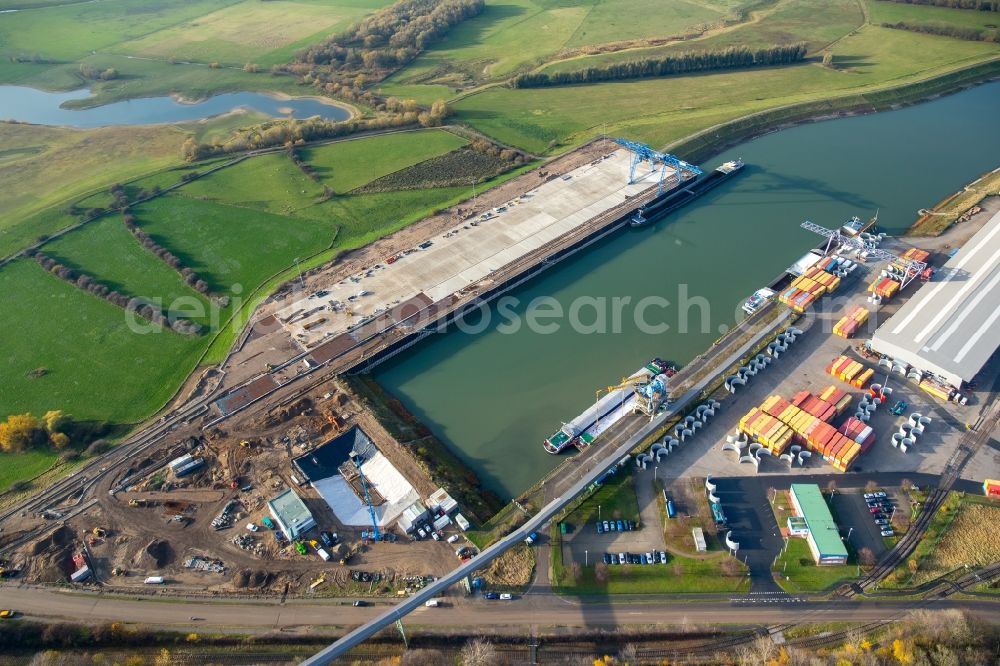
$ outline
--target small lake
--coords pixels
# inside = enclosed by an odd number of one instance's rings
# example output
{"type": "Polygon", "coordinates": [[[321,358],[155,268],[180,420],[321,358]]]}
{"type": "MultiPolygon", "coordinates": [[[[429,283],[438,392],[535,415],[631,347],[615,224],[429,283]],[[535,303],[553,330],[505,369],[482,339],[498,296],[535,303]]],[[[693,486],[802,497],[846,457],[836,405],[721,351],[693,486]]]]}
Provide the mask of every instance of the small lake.
{"type": "Polygon", "coordinates": [[[282,99],[265,93],[247,92],[224,93],[191,103],[181,102],[170,96],[139,98],[83,109],[62,108],[63,103],[89,98],[90,92],[86,89],[64,92],[44,91],[29,87],[2,85],[0,89],[0,120],[15,120],[38,124],[90,128],[118,125],[143,125],[195,121],[226,113],[238,109],[248,109],[276,117],[306,118],[316,116],[334,120],[344,120],[350,117],[349,111],[342,107],[313,98],[298,98],[282,99]]]}

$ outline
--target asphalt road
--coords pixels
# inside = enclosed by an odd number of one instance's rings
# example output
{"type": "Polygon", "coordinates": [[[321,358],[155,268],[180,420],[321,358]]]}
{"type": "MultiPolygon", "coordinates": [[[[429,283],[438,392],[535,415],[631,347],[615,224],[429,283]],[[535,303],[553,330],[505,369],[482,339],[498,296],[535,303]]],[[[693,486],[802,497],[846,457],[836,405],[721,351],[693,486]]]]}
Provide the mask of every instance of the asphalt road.
{"type": "MultiPolygon", "coordinates": [[[[591,626],[651,624],[721,624],[752,625],[850,620],[859,622],[879,620],[917,608],[961,608],[1000,625],[996,604],[988,601],[911,601],[766,601],[763,596],[756,602],[727,600],[672,603],[659,600],[624,603],[583,603],[550,595],[533,595],[511,601],[487,601],[477,597],[457,599],[442,607],[416,609],[405,621],[413,625],[490,626],[546,625],[591,626]]],[[[49,589],[3,587],[1,595],[5,604],[31,618],[92,623],[142,617],[143,624],[186,630],[194,628],[231,629],[270,631],[278,629],[319,631],[368,622],[384,611],[385,606],[356,607],[340,603],[290,602],[283,604],[273,601],[222,602],[161,599],[156,602],[99,595],[61,592],[49,589]],[[191,622],[191,616],[205,619],[191,622]]]]}

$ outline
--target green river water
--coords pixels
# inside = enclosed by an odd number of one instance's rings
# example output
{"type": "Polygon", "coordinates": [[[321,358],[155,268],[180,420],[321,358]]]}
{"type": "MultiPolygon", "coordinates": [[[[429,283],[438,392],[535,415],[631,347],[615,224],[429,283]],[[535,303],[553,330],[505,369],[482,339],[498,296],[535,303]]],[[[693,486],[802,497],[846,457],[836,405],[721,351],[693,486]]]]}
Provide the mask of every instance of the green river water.
{"type": "MultiPolygon", "coordinates": [[[[379,368],[375,378],[396,395],[503,498],[516,496],[557,465],[561,458],[544,453],[540,442],[595,401],[595,390],[616,383],[657,355],[683,365],[708,347],[737,317],[740,303],[819,241],[818,237],[798,227],[805,219],[833,228],[854,214],[867,219],[878,209],[881,230],[899,233],[912,223],[919,208],[931,205],[1000,162],[1000,85],[999,81],[898,111],[812,123],[766,135],[729,150],[703,167],[707,170],[739,155],[749,164],[744,173],[652,226],[620,233],[569,259],[512,293],[522,304],[511,311],[523,317],[526,304],[538,297],[552,296],[567,310],[575,298],[630,297],[634,303],[647,296],[661,296],[675,305],[646,309],[646,322],[669,324],[667,332],[642,331],[635,323],[634,308],[623,306],[620,330],[613,330],[611,304],[604,308],[608,321],[605,332],[577,332],[564,318],[554,333],[533,332],[523,325],[516,333],[498,332],[496,306],[490,312],[492,325],[479,335],[455,330],[435,335],[379,368]],[[679,295],[685,284],[690,298],[703,297],[711,306],[705,328],[699,307],[693,306],[687,332],[680,331],[679,295]]],[[[595,307],[582,307],[579,322],[595,323],[595,307]]]]}

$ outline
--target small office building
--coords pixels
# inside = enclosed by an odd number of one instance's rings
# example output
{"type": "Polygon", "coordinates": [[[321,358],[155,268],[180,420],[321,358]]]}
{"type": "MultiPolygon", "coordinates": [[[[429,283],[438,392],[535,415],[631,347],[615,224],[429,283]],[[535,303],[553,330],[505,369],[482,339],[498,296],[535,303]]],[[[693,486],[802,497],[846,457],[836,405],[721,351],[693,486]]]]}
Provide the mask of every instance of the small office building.
{"type": "Polygon", "coordinates": [[[302,534],[316,527],[317,523],[303,501],[291,488],[274,497],[268,503],[269,512],[284,534],[290,539],[297,539],[302,534]]]}
{"type": "Polygon", "coordinates": [[[808,532],[806,539],[816,564],[823,565],[846,564],[848,556],[847,550],[840,536],[839,529],[832,516],[817,484],[792,484],[790,494],[792,505],[796,514],[804,519],[808,532]]]}

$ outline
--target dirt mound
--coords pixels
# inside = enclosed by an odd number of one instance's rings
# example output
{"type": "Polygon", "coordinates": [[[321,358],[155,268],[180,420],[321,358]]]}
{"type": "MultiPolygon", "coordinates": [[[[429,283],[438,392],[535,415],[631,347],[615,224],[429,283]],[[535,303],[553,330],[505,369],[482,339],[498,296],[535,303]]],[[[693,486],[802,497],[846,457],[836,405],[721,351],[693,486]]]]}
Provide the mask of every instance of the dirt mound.
{"type": "Polygon", "coordinates": [[[240,589],[259,589],[266,588],[270,583],[273,575],[266,571],[260,570],[252,571],[254,570],[245,569],[238,572],[234,577],[232,582],[235,588],[240,589]]]}
{"type": "Polygon", "coordinates": [[[172,548],[167,541],[154,540],[148,544],[143,552],[151,558],[156,568],[160,569],[169,565],[174,561],[175,555],[172,548]]]}
{"type": "Polygon", "coordinates": [[[75,533],[68,527],[62,526],[46,537],[34,543],[31,550],[31,555],[39,555],[48,551],[54,548],[62,548],[73,543],[75,539],[75,533]]]}

